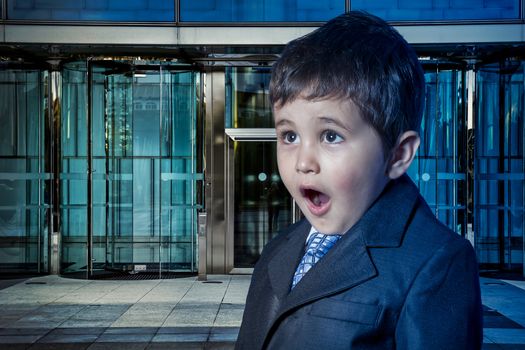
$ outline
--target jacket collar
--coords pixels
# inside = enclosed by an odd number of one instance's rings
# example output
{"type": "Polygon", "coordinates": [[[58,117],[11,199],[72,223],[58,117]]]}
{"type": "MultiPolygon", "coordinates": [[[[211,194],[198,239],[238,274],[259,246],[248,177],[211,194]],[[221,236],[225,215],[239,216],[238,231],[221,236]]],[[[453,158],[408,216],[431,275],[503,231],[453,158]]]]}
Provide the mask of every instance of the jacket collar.
{"type": "Polygon", "coordinates": [[[404,233],[419,197],[419,190],[409,177],[406,174],[401,177],[388,183],[382,193],[362,217],[345,235],[353,235],[357,231],[361,232],[366,246],[371,247],[396,247],[401,245],[404,233]]]}

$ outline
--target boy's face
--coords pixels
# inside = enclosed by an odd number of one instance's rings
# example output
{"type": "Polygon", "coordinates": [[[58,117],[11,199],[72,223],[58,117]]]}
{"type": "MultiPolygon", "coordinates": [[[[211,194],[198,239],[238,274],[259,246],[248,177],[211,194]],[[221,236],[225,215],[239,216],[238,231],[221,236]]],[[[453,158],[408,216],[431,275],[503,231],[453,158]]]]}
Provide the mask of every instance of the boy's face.
{"type": "Polygon", "coordinates": [[[308,220],[319,232],[327,234],[343,234],[355,224],[381,192],[388,181],[387,167],[380,138],[376,131],[363,120],[358,108],[351,102],[331,99],[310,101],[300,98],[274,110],[277,139],[277,155],[278,165],[282,180],[308,220]]]}

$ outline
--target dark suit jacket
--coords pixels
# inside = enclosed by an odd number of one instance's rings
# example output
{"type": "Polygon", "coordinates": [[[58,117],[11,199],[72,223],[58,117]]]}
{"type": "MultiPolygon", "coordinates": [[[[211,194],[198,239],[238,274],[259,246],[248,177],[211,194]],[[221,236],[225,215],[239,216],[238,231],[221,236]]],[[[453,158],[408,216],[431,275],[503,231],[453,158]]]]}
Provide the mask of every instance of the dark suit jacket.
{"type": "Polygon", "coordinates": [[[389,184],[378,199],[363,216],[339,241],[302,279],[294,289],[290,291],[293,274],[303,254],[306,238],[311,226],[304,220],[290,227],[268,243],[255,267],[236,348],[241,349],[407,349],[480,349],[482,342],[482,317],[479,282],[476,258],[471,244],[439,222],[424,201],[412,181],[406,175],[389,184]]]}

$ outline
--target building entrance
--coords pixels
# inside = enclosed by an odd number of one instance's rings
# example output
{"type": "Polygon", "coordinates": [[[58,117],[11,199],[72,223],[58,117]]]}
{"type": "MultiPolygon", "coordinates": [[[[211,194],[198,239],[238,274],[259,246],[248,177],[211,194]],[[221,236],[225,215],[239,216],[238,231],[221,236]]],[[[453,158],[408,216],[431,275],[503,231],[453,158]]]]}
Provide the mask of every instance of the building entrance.
{"type": "Polygon", "coordinates": [[[233,231],[233,263],[234,271],[253,268],[259,257],[264,247],[280,230],[293,222],[293,201],[283,184],[278,171],[276,159],[275,129],[227,129],[226,133],[229,137],[227,141],[228,176],[229,232],[233,231]]]}
{"type": "Polygon", "coordinates": [[[141,272],[146,271],[162,273],[169,271],[195,272],[197,264],[196,251],[196,230],[199,188],[203,174],[198,171],[197,138],[197,114],[199,75],[191,70],[162,63],[141,62],[89,61],[86,76],[78,66],[72,65],[64,76],[63,88],[64,104],[61,127],[62,158],[61,197],[62,250],[61,259],[63,273],[86,273],[88,277],[113,271],[141,272]],[[88,105],[85,115],[81,108],[88,105]],[[79,96],[87,96],[86,100],[79,100],[79,96]],[[86,89],[87,94],[82,94],[82,89],[86,89]]]}

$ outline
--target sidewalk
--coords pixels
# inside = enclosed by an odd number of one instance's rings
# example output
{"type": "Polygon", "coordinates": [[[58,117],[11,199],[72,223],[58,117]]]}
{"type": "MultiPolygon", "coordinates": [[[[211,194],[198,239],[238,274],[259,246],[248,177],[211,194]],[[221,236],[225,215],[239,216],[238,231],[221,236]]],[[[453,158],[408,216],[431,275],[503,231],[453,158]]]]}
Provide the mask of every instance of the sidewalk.
{"type": "MultiPolygon", "coordinates": [[[[111,281],[70,279],[53,276],[47,276],[15,281],[0,281],[0,301],[0,349],[7,349],[182,349],[232,349],[238,333],[250,276],[213,275],[205,282],[197,281],[196,277],[159,280],[111,281]]],[[[483,303],[485,307],[484,349],[502,349],[525,350],[525,282],[505,281],[495,279],[481,278],[483,303]]]]}
{"type": "Polygon", "coordinates": [[[231,349],[236,340],[244,306],[245,299],[251,276],[210,276],[206,282],[198,282],[195,277],[163,280],[113,281],[67,279],[55,276],[44,276],[30,279],[0,291],[0,349],[7,349],[152,349],[231,349]]]}

